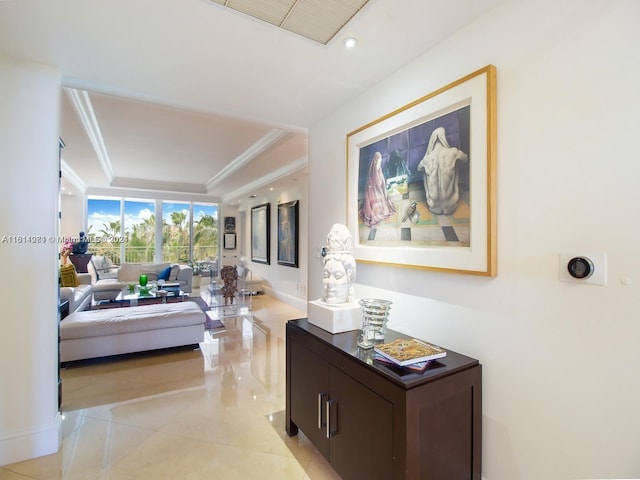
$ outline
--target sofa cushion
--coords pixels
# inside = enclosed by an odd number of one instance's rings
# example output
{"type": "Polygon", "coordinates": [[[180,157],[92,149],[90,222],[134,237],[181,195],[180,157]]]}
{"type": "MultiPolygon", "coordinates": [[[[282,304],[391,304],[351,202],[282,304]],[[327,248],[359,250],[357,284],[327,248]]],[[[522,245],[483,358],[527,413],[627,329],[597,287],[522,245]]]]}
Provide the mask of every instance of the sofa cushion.
{"type": "Polygon", "coordinates": [[[119,280],[115,279],[103,279],[93,284],[93,288],[94,292],[111,291],[119,291],[128,286],[128,284],[124,282],[120,282],[119,280]]]}
{"type": "Polygon", "coordinates": [[[194,302],[187,301],[167,304],[158,304],[134,307],[93,310],[82,312],[77,312],[65,318],[60,324],[60,333],[61,339],[83,338],[98,336],[124,334],[132,332],[171,328],[192,325],[205,324],[206,316],[200,307],[194,302]]]}
{"type": "MultiPolygon", "coordinates": [[[[147,276],[147,280],[150,282],[156,281],[158,278],[158,272],[152,267],[144,267],[140,269],[140,273],[141,275],[145,275],[147,276]]],[[[139,281],[139,276],[138,279],[139,281]]]]}
{"type": "Polygon", "coordinates": [[[73,264],[69,263],[60,267],[60,279],[62,287],[76,287],[80,284],[75,268],[73,264]]]}
{"type": "Polygon", "coordinates": [[[127,282],[138,282],[140,274],[146,274],[149,281],[154,281],[158,279],[158,274],[166,268],[170,266],[170,264],[165,262],[157,264],[151,263],[123,263],[120,267],[118,274],[118,279],[127,282]]]}

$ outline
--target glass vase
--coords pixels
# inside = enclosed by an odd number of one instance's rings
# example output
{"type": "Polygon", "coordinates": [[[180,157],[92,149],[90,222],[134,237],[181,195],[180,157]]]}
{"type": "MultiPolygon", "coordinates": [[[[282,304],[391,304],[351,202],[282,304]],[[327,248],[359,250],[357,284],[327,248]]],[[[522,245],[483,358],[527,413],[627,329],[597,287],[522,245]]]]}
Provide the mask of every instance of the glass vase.
{"type": "Polygon", "coordinates": [[[144,287],[147,285],[148,279],[147,275],[145,274],[141,274],[139,278],[139,282],[140,286],[144,287]]]}
{"type": "Polygon", "coordinates": [[[358,346],[365,348],[372,348],[376,342],[385,340],[386,326],[390,309],[392,302],[387,300],[379,299],[360,299],[362,325],[361,334],[358,341],[358,346]]]}

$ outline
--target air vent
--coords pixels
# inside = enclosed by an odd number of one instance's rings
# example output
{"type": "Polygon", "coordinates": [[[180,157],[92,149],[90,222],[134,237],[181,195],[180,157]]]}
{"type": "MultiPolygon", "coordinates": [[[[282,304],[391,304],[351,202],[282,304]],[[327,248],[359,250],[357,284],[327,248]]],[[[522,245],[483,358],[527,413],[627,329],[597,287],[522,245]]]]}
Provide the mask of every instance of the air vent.
{"type": "Polygon", "coordinates": [[[300,35],[325,45],[338,33],[369,0],[221,0],[210,0],[210,1],[243,13],[255,18],[300,35]]]}

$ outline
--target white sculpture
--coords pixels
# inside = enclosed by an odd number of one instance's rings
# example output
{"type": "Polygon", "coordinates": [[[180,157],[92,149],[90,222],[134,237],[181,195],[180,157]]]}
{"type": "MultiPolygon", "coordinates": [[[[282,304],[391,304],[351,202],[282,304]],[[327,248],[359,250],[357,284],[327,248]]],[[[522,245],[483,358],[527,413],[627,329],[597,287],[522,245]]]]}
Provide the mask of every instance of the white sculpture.
{"type": "Polygon", "coordinates": [[[323,281],[322,302],[333,305],[354,302],[355,297],[353,284],[356,276],[356,262],[352,252],[353,251],[351,234],[346,226],[341,224],[334,224],[327,237],[327,243],[326,252],[323,263],[323,281]]]}

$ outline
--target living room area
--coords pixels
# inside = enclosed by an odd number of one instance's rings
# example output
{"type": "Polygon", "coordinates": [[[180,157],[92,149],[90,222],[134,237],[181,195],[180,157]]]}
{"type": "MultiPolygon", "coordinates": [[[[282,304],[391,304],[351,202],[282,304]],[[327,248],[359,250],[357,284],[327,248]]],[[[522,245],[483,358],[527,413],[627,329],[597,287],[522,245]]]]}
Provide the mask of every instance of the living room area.
{"type": "Polygon", "coordinates": [[[60,298],[62,319],[60,324],[61,362],[198,343],[202,341],[202,322],[196,317],[199,312],[193,303],[206,313],[205,328],[218,318],[251,311],[252,298],[258,295],[270,295],[305,311],[303,293],[299,289],[294,296],[288,294],[280,273],[298,276],[304,275],[304,268],[293,269],[253,261],[250,238],[245,233],[253,227],[245,225],[246,214],[238,209],[222,208],[218,204],[204,201],[166,200],[172,197],[171,192],[164,192],[162,198],[150,198],[151,192],[131,193],[127,196],[63,195],[61,204],[60,227],[65,234],[61,254],[60,298]],[[137,308],[151,303],[170,304],[165,307],[137,308]],[[269,275],[269,281],[255,272],[254,265],[269,275]],[[123,305],[133,307],[128,309],[106,310],[123,305]],[[185,326],[180,333],[175,328],[178,324],[185,326]],[[69,235],[75,230],[81,230],[75,236],[69,235]],[[83,219],[75,212],[85,212],[83,219]],[[226,241],[231,234],[234,243],[226,241]]]}
{"type": "MultiPolygon", "coordinates": [[[[169,283],[180,282],[180,290],[191,295],[193,288],[213,282],[222,287],[221,271],[227,265],[235,266],[238,276],[238,291],[247,290],[252,294],[269,294],[300,309],[306,309],[306,239],[298,233],[295,269],[278,261],[278,206],[293,199],[304,206],[307,193],[307,179],[303,176],[292,186],[284,185],[276,191],[271,191],[252,201],[239,205],[215,202],[213,198],[169,192],[127,191],[112,189],[109,195],[62,193],[60,208],[60,238],[69,243],[69,259],[78,274],[90,273],[90,277],[80,278],[80,283],[91,283],[91,303],[113,301],[122,289],[132,283],[137,283],[140,273],[149,273],[149,281],[156,281],[162,270],[173,265],[173,269],[164,280],[169,283]],[[269,221],[269,250],[265,258],[255,258],[252,220],[254,204],[272,205],[269,221]],[[84,253],[72,252],[73,244],[79,242],[81,234],[85,241],[84,253]]],[[[75,301],[70,298],[70,292],[62,289],[62,298],[71,300],[70,310],[74,311],[80,306],[87,308],[88,294],[75,301]]],[[[302,214],[296,229],[302,233],[306,227],[306,220],[302,214]]]]}

